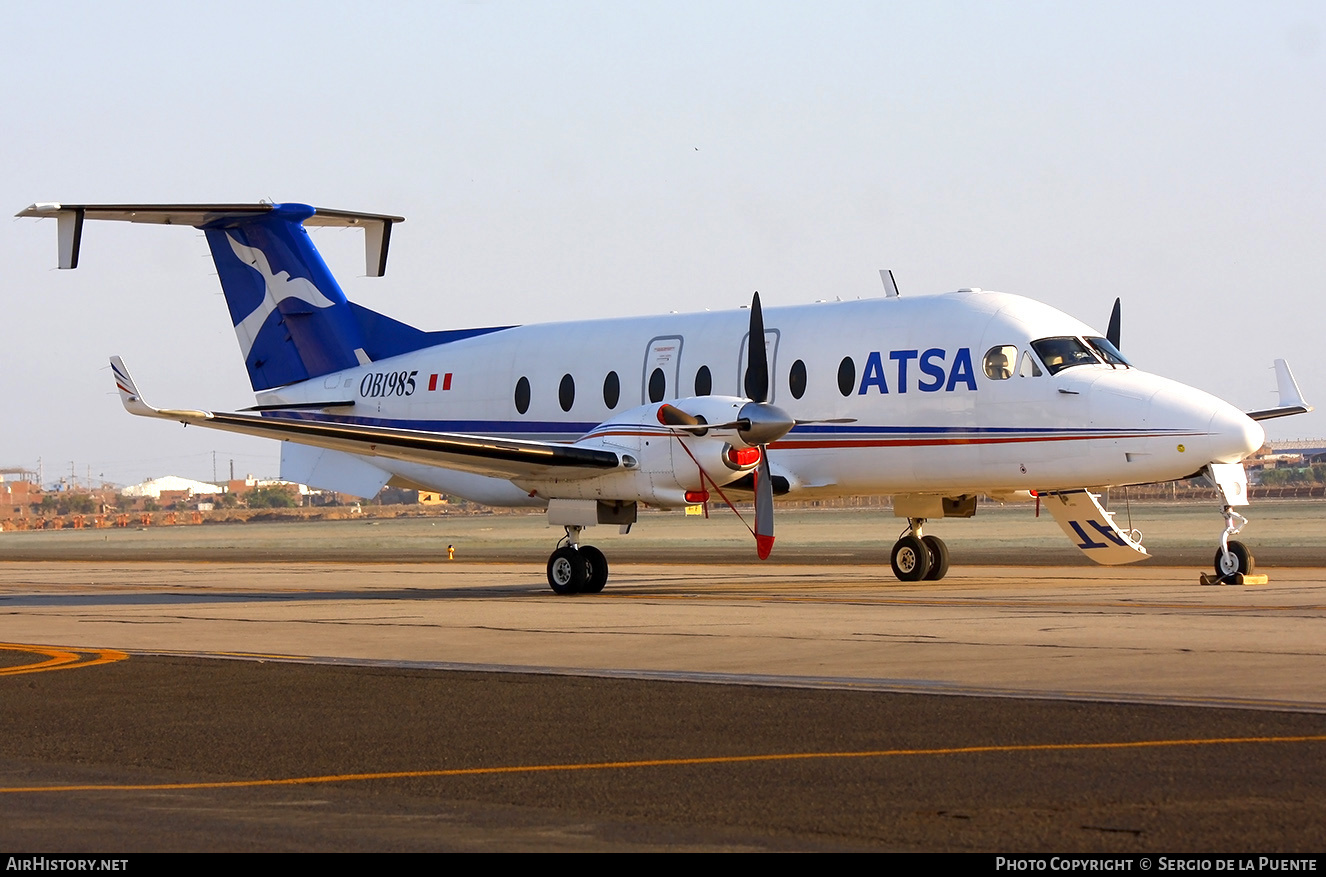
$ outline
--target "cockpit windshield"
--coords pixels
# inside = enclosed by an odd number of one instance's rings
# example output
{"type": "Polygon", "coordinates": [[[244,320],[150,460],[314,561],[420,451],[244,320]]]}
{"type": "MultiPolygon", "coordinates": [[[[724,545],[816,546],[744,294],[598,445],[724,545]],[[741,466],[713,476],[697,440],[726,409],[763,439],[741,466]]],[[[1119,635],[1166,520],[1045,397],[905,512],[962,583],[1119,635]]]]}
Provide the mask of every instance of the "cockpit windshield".
{"type": "Polygon", "coordinates": [[[1051,375],[1055,374],[1064,369],[1080,365],[1099,364],[1100,360],[1080,338],[1069,336],[1040,339],[1032,342],[1032,346],[1051,375]]]}
{"type": "Polygon", "coordinates": [[[1108,339],[1100,337],[1087,337],[1086,340],[1106,362],[1114,366],[1131,367],[1131,363],[1125,359],[1118,350],[1108,339]]]}

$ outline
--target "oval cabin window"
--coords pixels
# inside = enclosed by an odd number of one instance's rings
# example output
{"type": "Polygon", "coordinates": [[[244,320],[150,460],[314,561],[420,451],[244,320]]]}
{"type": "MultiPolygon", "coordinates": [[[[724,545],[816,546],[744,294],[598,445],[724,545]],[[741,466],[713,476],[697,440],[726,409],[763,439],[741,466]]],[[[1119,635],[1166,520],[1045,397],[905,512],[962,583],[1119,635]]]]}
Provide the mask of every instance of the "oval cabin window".
{"type": "Polygon", "coordinates": [[[569,412],[574,404],[575,392],[575,386],[573,377],[569,374],[565,374],[560,382],[558,394],[559,402],[560,406],[564,412],[569,412]]]}
{"type": "Polygon", "coordinates": [[[515,406],[518,412],[523,415],[528,411],[531,399],[531,390],[529,381],[527,377],[522,376],[518,381],[515,388],[514,397],[515,406]]]}
{"type": "Polygon", "coordinates": [[[706,396],[712,394],[712,376],[708,366],[701,366],[696,374],[694,389],[696,396],[706,396]]]}
{"type": "Polygon", "coordinates": [[[837,381],[840,392],[844,397],[850,396],[854,392],[856,384],[855,377],[856,374],[854,362],[850,356],[843,358],[838,369],[837,381]]]}
{"type": "Polygon", "coordinates": [[[789,389],[792,395],[796,399],[801,399],[805,392],[807,384],[807,374],[806,367],[803,361],[799,359],[792,364],[789,374],[789,389]]]}

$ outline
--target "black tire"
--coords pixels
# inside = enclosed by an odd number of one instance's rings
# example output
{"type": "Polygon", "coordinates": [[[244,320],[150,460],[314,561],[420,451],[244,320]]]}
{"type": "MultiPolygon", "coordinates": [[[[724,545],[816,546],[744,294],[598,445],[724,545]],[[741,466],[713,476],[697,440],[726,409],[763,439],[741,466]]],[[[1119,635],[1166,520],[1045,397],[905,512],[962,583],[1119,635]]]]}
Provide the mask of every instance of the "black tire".
{"type": "Polygon", "coordinates": [[[1223,577],[1231,577],[1235,574],[1251,575],[1255,568],[1255,561],[1253,556],[1243,543],[1236,541],[1228,541],[1229,557],[1227,562],[1225,554],[1222,550],[1217,549],[1214,559],[1214,567],[1217,575],[1223,577]]]}
{"type": "Polygon", "coordinates": [[[911,534],[899,539],[894,545],[891,555],[891,563],[894,574],[899,580],[912,582],[924,580],[930,568],[930,551],[922,540],[911,534]]]}
{"type": "Polygon", "coordinates": [[[550,557],[547,566],[547,575],[549,584],[553,591],[560,595],[575,594],[582,590],[587,580],[587,567],[586,562],[577,549],[567,546],[555,550],[550,557]]]}
{"type": "Polygon", "coordinates": [[[586,583],[580,588],[580,593],[600,593],[606,584],[609,572],[607,560],[603,553],[594,546],[582,545],[579,550],[580,555],[584,559],[586,567],[586,583]]]}
{"type": "Polygon", "coordinates": [[[922,536],[922,541],[929,551],[930,559],[930,568],[925,576],[925,580],[936,581],[943,579],[949,570],[949,550],[943,540],[931,535],[922,536]]]}

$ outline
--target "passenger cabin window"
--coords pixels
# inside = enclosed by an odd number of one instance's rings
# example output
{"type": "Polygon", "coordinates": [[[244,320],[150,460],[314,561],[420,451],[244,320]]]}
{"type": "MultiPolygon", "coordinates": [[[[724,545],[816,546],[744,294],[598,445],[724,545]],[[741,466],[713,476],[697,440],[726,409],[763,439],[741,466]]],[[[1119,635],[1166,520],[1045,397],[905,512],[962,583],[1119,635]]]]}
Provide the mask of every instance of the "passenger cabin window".
{"type": "Polygon", "coordinates": [[[518,412],[523,415],[528,411],[531,400],[531,388],[530,383],[527,377],[521,376],[517,382],[514,393],[514,403],[518,412]]]}
{"type": "Polygon", "coordinates": [[[1089,347],[1079,338],[1070,336],[1063,336],[1040,339],[1032,342],[1032,346],[1050,374],[1053,375],[1064,369],[1076,366],[1100,363],[1089,347]]]}
{"type": "Polygon", "coordinates": [[[662,401],[666,390],[666,378],[665,374],[661,368],[655,368],[651,374],[648,383],[648,393],[651,402],[658,402],[662,401]]]}
{"type": "Polygon", "coordinates": [[[838,369],[837,380],[839,391],[845,397],[849,397],[855,392],[856,388],[855,380],[856,376],[855,364],[852,358],[848,356],[843,358],[838,369]]]}
{"type": "Polygon", "coordinates": [[[711,394],[712,390],[712,376],[708,366],[702,365],[698,370],[695,377],[694,390],[696,396],[706,396],[711,394]]]}
{"type": "Polygon", "coordinates": [[[801,399],[806,391],[807,381],[807,374],[806,367],[803,360],[798,359],[793,364],[789,372],[789,388],[792,395],[795,399],[801,399]]]}
{"type": "Polygon", "coordinates": [[[1116,367],[1121,366],[1127,368],[1132,366],[1108,339],[1100,337],[1087,337],[1086,340],[1099,355],[1109,364],[1116,367]]]}
{"type": "Polygon", "coordinates": [[[568,373],[562,377],[559,387],[559,402],[560,406],[564,412],[569,412],[574,404],[575,392],[575,386],[573,377],[568,373]]]}
{"type": "Polygon", "coordinates": [[[615,409],[619,401],[620,395],[620,383],[618,375],[615,371],[610,371],[605,378],[603,386],[603,397],[605,405],[609,410],[615,409]]]}
{"type": "Polygon", "coordinates": [[[1005,380],[1012,377],[1014,364],[1017,360],[1018,351],[1015,346],[1008,345],[991,348],[986,354],[984,360],[984,369],[986,376],[993,380],[1005,380]]]}

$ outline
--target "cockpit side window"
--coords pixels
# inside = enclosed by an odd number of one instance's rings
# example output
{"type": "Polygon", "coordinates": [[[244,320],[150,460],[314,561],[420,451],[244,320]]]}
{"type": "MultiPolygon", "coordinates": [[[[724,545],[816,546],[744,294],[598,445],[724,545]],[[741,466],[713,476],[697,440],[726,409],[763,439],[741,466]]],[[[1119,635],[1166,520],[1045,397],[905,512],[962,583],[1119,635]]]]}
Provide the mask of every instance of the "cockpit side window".
{"type": "Polygon", "coordinates": [[[1080,365],[1099,364],[1100,362],[1090,348],[1080,338],[1069,336],[1043,338],[1032,342],[1032,346],[1051,375],[1057,374],[1061,370],[1080,365]]]}
{"type": "Polygon", "coordinates": [[[1018,374],[1022,377],[1038,377],[1042,375],[1042,371],[1032,355],[1030,350],[1023,352],[1018,374]]]}
{"type": "Polygon", "coordinates": [[[993,380],[1004,380],[1012,377],[1014,364],[1017,360],[1018,351],[1015,346],[1006,345],[991,348],[984,357],[984,371],[987,377],[993,380]]]}
{"type": "Polygon", "coordinates": [[[1131,367],[1131,364],[1108,339],[1100,337],[1087,337],[1086,340],[1107,363],[1113,366],[1131,367]]]}

